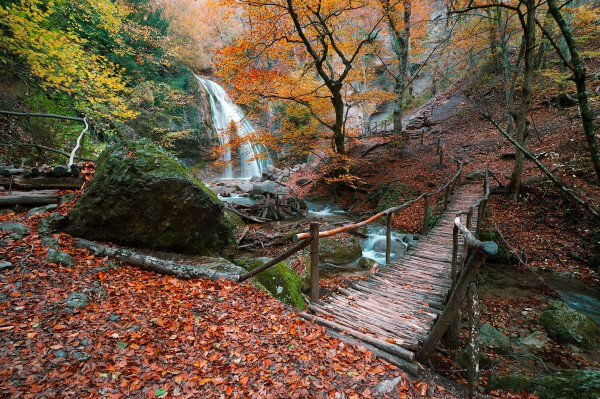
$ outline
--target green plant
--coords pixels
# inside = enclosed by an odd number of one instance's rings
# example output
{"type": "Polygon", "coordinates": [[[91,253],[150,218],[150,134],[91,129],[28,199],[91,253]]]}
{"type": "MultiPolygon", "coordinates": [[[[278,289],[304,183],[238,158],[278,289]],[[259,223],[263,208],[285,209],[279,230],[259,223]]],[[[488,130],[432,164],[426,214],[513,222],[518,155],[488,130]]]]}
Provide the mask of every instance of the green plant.
{"type": "Polygon", "coordinates": [[[394,183],[382,183],[376,189],[377,207],[377,211],[380,212],[391,207],[399,205],[411,200],[419,194],[414,190],[401,183],[398,184],[394,183]]]}

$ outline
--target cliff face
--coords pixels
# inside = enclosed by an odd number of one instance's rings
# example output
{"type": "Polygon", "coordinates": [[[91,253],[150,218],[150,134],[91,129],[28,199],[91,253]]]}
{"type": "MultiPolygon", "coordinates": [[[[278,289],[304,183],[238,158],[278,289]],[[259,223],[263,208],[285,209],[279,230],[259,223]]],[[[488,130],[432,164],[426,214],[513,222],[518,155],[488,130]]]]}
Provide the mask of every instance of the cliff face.
{"type": "Polygon", "coordinates": [[[168,147],[185,165],[192,166],[216,160],[213,150],[213,148],[217,143],[214,136],[214,129],[210,111],[210,104],[208,99],[208,95],[204,87],[195,79],[194,75],[190,73],[187,78],[187,94],[190,100],[182,109],[181,119],[176,121],[171,121],[171,133],[169,133],[170,143],[168,147]]]}

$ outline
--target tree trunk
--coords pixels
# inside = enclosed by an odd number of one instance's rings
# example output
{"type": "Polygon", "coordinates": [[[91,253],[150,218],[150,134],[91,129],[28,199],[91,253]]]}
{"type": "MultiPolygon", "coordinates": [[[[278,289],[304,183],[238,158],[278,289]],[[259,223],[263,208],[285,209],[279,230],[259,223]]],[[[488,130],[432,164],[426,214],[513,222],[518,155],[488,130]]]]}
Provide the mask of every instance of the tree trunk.
{"type": "Polygon", "coordinates": [[[402,20],[404,25],[401,29],[397,24],[392,7],[389,2],[384,6],[384,10],[387,14],[387,20],[388,26],[391,32],[393,50],[398,61],[398,68],[394,77],[395,81],[394,91],[396,95],[394,103],[394,113],[393,117],[394,125],[394,135],[402,136],[402,127],[403,105],[404,93],[406,89],[405,84],[405,79],[408,67],[408,63],[410,36],[411,1],[404,1],[402,5],[402,20]]]}
{"type": "MultiPolygon", "coordinates": [[[[334,107],[336,118],[332,128],[335,145],[336,152],[339,154],[345,154],[345,136],[343,131],[344,121],[344,110],[345,106],[343,98],[340,91],[336,91],[331,98],[332,103],[334,107]]],[[[340,87],[341,90],[341,84],[340,87]]]]}
{"type": "Polygon", "coordinates": [[[587,141],[590,154],[597,178],[600,184],[600,156],[599,152],[593,124],[593,116],[589,108],[587,91],[586,90],[586,82],[585,69],[579,54],[571,31],[559,8],[557,6],[555,0],[548,0],[549,12],[557,23],[567,45],[571,58],[571,66],[574,76],[573,78],[577,88],[578,100],[584,131],[587,141]]]}
{"type": "MultiPolygon", "coordinates": [[[[532,94],[531,87],[534,69],[535,45],[535,11],[536,7],[535,0],[527,0],[525,4],[527,8],[525,23],[523,27],[525,40],[524,63],[523,80],[521,92],[521,100],[516,120],[516,141],[525,149],[528,135],[528,123],[527,116],[532,94]]],[[[516,200],[519,193],[522,178],[525,156],[522,151],[517,151],[515,162],[509,186],[511,200],[516,200]]]]}

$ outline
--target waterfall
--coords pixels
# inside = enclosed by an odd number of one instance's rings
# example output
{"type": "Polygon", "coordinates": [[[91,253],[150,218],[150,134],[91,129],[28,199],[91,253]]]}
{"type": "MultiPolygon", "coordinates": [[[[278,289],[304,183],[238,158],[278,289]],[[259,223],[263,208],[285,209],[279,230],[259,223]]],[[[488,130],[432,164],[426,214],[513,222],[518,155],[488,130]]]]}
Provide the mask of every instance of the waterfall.
{"type": "Polygon", "coordinates": [[[222,160],[226,165],[221,177],[228,179],[236,178],[249,179],[255,176],[261,176],[265,168],[273,163],[269,156],[265,160],[266,149],[262,145],[248,141],[243,141],[239,146],[236,153],[232,154],[229,131],[232,121],[237,125],[237,136],[241,139],[253,136],[255,130],[248,119],[244,115],[240,108],[234,104],[225,91],[220,85],[208,79],[196,76],[197,80],[202,84],[208,94],[213,124],[217,132],[219,142],[223,149],[222,160]],[[239,161],[240,168],[234,172],[232,161],[239,161]]]}

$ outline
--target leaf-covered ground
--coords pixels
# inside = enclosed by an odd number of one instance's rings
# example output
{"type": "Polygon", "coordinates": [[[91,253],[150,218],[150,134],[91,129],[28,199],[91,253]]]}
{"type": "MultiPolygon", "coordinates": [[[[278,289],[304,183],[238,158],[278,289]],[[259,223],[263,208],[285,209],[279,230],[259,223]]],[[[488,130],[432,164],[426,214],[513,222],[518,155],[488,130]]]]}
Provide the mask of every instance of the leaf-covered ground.
{"type": "MultiPolygon", "coordinates": [[[[71,247],[72,238],[63,234],[53,236],[60,240],[60,247],[75,258],[76,264],[71,268],[45,261],[47,248],[42,245],[35,228],[43,213],[28,219],[10,212],[2,216],[0,221],[15,220],[24,222],[33,228],[31,234],[21,240],[9,240],[0,252],[18,267],[0,272],[0,396],[14,398],[131,398],[160,396],[190,398],[246,397],[267,398],[317,398],[422,397],[452,397],[444,387],[427,381],[415,381],[393,366],[374,357],[370,352],[329,337],[324,329],[301,319],[297,311],[286,306],[249,284],[238,285],[224,281],[185,281],[144,271],[125,265],[109,264],[107,259],[91,256],[84,250],[71,247]],[[86,292],[92,300],[85,309],[75,310],[66,306],[66,300],[73,292],[86,292]],[[399,376],[403,378],[395,390],[385,395],[377,394],[377,383],[399,376]]],[[[68,204],[59,209],[68,212],[68,204]]]]}

